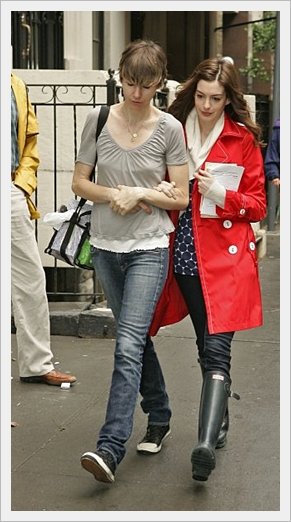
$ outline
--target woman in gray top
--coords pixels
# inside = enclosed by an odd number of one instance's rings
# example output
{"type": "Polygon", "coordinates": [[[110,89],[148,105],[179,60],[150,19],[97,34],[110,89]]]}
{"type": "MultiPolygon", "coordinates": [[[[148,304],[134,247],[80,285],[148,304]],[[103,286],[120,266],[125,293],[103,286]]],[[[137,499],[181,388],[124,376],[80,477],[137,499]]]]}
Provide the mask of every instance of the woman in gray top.
{"type": "Polygon", "coordinates": [[[116,468],[125,455],[125,444],[132,432],[134,412],[139,391],[142,396],[141,407],[148,416],[148,425],[146,435],[136,448],[141,453],[156,453],[160,451],[163,439],[170,433],[170,422],[171,413],[163,376],[153,344],[148,334],[155,307],[159,298],[167,275],[169,235],[174,228],[166,210],[185,209],[188,203],[188,170],[184,136],[182,126],[172,115],[159,111],[151,102],[156,91],[164,82],[166,75],[166,57],[160,46],[150,41],[137,41],[129,44],[122,54],[119,65],[124,101],[110,107],[109,117],[96,143],[96,129],[100,107],[93,109],[88,116],[83,130],[80,148],[75,167],[72,188],[76,194],[93,202],[91,229],[92,256],[93,264],[117,323],[114,369],[108,402],[105,422],[99,433],[96,450],[84,453],[81,458],[81,465],[101,482],[113,482],[116,468]],[[154,190],[165,178],[167,170],[170,181],[175,185],[175,190],[171,197],[162,191],[154,190]],[[95,164],[96,146],[98,161],[97,183],[89,180],[95,164]]]}

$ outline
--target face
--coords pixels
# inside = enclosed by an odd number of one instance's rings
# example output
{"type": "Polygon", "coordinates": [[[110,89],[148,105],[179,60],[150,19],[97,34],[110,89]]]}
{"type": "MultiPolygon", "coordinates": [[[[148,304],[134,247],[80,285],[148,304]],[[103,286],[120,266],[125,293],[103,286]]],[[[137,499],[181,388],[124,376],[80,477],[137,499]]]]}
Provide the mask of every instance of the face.
{"type": "Polygon", "coordinates": [[[133,108],[144,108],[150,105],[150,103],[155,94],[155,93],[159,86],[159,84],[149,85],[144,84],[140,85],[141,84],[132,83],[124,79],[122,81],[123,95],[127,105],[133,108]]]}
{"type": "Polygon", "coordinates": [[[214,126],[220,117],[223,112],[226,105],[229,102],[226,96],[224,87],[216,80],[211,82],[210,81],[200,80],[197,85],[196,91],[194,95],[194,100],[197,113],[199,121],[202,123],[214,126]]]}

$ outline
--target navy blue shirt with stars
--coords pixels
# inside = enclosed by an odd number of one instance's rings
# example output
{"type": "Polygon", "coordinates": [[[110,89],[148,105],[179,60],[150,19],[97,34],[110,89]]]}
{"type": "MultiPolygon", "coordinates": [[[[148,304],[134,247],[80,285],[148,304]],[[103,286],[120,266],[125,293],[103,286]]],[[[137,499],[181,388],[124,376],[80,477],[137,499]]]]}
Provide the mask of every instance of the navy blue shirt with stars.
{"type": "MultiPolygon", "coordinates": [[[[184,213],[180,216],[176,232],[174,246],[174,272],[183,275],[198,276],[198,269],[192,225],[192,206],[191,201],[184,213]]],[[[189,193],[192,194],[194,179],[189,182],[189,193]]]]}

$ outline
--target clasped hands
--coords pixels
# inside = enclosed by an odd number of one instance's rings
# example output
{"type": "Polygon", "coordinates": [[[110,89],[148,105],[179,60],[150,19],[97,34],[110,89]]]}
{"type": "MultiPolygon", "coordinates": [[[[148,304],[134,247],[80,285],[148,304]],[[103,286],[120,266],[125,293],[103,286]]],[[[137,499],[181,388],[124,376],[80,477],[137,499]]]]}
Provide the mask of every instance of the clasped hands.
{"type": "Polygon", "coordinates": [[[143,187],[133,187],[121,185],[118,185],[114,191],[112,198],[109,204],[110,208],[115,212],[120,215],[124,215],[137,212],[142,209],[148,214],[152,213],[151,207],[142,201],[144,194],[143,187]]]}
{"type": "MultiPolygon", "coordinates": [[[[152,207],[143,201],[144,195],[144,188],[140,187],[131,187],[122,185],[118,185],[114,191],[112,198],[109,205],[112,210],[118,214],[125,215],[137,212],[141,210],[148,214],[152,214],[152,207]]],[[[215,179],[213,175],[205,170],[199,169],[199,173],[194,173],[194,176],[197,180],[199,193],[213,201],[217,205],[223,208],[224,206],[226,191],[225,187],[215,179]]],[[[156,190],[163,193],[170,198],[176,199],[175,186],[175,182],[162,181],[158,186],[152,187],[156,190]]]]}
{"type": "MultiPolygon", "coordinates": [[[[141,210],[148,214],[152,214],[152,207],[143,201],[146,189],[142,187],[131,187],[122,185],[118,185],[114,190],[109,206],[115,212],[121,215],[125,215],[137,212],[141,210]]],[[[162,192],[169,198],[177,199],[177,196],[174,182],[161,181],[157,186],[152,188],[158,191],[162,192]]]]}
{"type": "MultiPolygon", "coordinates": [[[[222,184],[218,182],[212,174],[205,170],[200,169],[198,173],[194,173],[194,177],[198,180],[198,189],[199,193],[206,197],[210,199],[216,204],[223,208],[224,206],[226,191],[225,187],[222,184]]],[[[173,182],[162,181],[158,186],[153,188],[162,192],[169,197],[176,198],[175,191],[175,183],[173,182]]]]}

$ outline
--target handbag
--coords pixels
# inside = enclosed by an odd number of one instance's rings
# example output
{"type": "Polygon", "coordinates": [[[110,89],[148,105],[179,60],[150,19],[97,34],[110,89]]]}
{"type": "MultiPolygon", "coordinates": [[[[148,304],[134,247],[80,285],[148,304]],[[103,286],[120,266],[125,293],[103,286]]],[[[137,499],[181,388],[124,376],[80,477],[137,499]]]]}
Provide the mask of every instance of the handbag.
{"type": "MultiPolygon", "coordinates": [[[[90,270],[94,269],[91,258],[90,229],[92,204],[86,204],[87,199],[82,198],[79,200],[74,200],[67,206],[71,208],[76,207],[69,220],[65,221],[58,229],[55,229],[53,235],[44,251],[55,258],[75,267],[90,270]]],[[[101,106],[96,132],[96,142],[108,117],[109,111],[109,106],[101,106]]]]}

